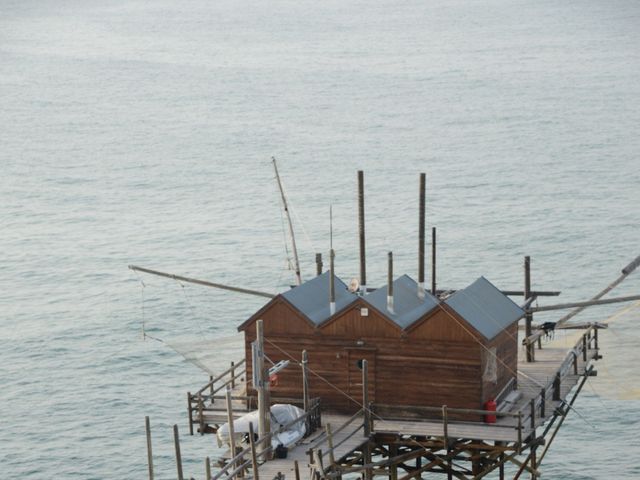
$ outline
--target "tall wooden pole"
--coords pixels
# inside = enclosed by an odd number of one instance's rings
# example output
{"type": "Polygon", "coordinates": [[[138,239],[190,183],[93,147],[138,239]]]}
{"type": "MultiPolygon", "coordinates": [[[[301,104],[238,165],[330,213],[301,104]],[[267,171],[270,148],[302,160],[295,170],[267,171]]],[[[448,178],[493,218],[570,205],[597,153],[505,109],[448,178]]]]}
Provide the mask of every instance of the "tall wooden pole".
{"type": "MultiPolygon", "coordinates": [[[[368,362],[366,359],[362,359],[362,399],[363,407],[364,435],[368,438],[371,434],[371,413],[369,407],[368,382],[368,362]]],[[[371,449],[369,443],[364,447],[364,464],[371,464],[371,449]]],[[[372,468],[367,468],[365,471],[365,480],[371,480],[373,476],[372,468]]]]}
{"type": "Polygon", "coordinates": [[[364,186],[363,171],[359,169],[358,174],[358,212],[360,259],[360,288],[362,293],[366,294],[366,268],[365,235],[365,221],[364,198],[364,186]]]}
{"type": "MultiPolygon", "coordinates": [[[[531,285],[530,262],[530,256],[524,256],[524,293],[525,301],[529,299],[531,295],[531,285]]],[[[532,332],[532,324],[533,316],[529,311],[525,316],[525,335],[528,339],[532,332]]],[[[534,361],[534,344],[527,344],[526,349],[526,359],[528,363],[534,361]]]]}
{"type": "Polygon", "coordinates": [[[436,293],[436,284],[437,286],[436,279],[436,227],[432,227],[432,276],[431,274],[432,280],[432,285],[431,292],[435,297],[436,293]]]}
{"type": "MultiPolygon", "coordinates": [[[[229,386],[227,386],[226,391],[226,399],[228,434],[229,435],[230,455],[232,462],[236,455],[235,432],[234,423],[232,402],[231,395],[231,390],[229,386]]],[[[234,466],[235,468],[235,461],[234,466]]]]}
{"type": "MultiPolygon", "coordinates": [[[[256,387],[258,395],[258,409],[259,413],[258,428],[258,432],[261,439],[269,433],[270,429],[270,407],[268,403],[266,388],[266,384],[264,356],[264,343],[263,320],[259,319],[256,323],[256,332],[257,336],[256,340],[258,352],[257,359],[258,365],[252,366],[258,369],[258,384],[256,387]]],[[[260,449],[264,451],[270,446],[269,445],[263,445],[260,449]]]]}
{"type": "Polygon", "coordinates": [[[294,233],[291,217],[290,215],[286,198],[278,171],[275,158],[272,158],[272,160],[279,189],[280,191],[284,210],[287,218],[290,236],[291,236],[292,250],[294,258],[294,263],[295,273],[297,285],[301,285],[302,281],[298,256],[294,233]]]}
{"type": "Polygon", "coordinates": [[[425,267],[425,191],[426,177],[425,173],[421,173],[420,176],[419,199],[419,250],[418,257],[419,255],[418,290],[418,294],[420,298],[424,298],[425,267]]]}
{"type": "Polygon", "coordinates": [[[394,314],[394,304],[393,281],[393,256],[392,252],[388,252],[388,267],[387,300],[387,309],[389,313],[394,314]]]}
{"type": "Polygon", "coordinates": [[[330,314],[333,315],[336,309],[335,296],[335,288],[334,267],[335,253],[332,248],[330,251],[330,275],[329,279],[330,293],[330,314]]]}
{"type": "Polygon", "coordinates": [[[302,355],[302,360],[301,364],[302,368],[303,392],[303,407],[306,414],[309,410],[309,402],[308,379],[308,355],[306,350],[303,350],[302,355]]]}
{"type": "Polygon", "coordinates": [[[184,480],[183,475],[182,463],[180,447],[179,439],[178,426],[174,424],[173,428],[175,453],[176,457],[177,477],[178,480],[184,480]]]}
{"type": "Polygon", "coordinates": [[[153,462],[152,445],[151,436],[150,421],[149,416],[145,416],[145,425],[147,446],[148,464],[149,480],[154,480],[154,469],[153,462]]]}

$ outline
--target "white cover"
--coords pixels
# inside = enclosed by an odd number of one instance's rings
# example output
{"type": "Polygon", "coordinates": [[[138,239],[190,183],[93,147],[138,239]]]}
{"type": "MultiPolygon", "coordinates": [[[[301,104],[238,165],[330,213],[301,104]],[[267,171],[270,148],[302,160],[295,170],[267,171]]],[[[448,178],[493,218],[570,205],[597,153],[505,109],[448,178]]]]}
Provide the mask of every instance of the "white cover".
{"type": "MultiPolygon", "coordinates": [[[[272,432],[302,416],[305,411],[291,404],[273,404],[270,409],[271,417],[271,430],[272,432]]],[[[281,443],[285,448],[293,445],[304,437],[306,430],[305,421],[303,420],[294,424],[284,431],[272,437],[271,442],[274,449],[281,443]]],[[[254,433],[258,434],[258,411],[253,411],[234,420],[233,425],[236,444],[242,443],[249,432],[249,424],[253,425],[254,433]]],[[[227,422],[217,430],[218,447],[222,447],[225,444],[229,444],[229,427],[227,422]]]]}

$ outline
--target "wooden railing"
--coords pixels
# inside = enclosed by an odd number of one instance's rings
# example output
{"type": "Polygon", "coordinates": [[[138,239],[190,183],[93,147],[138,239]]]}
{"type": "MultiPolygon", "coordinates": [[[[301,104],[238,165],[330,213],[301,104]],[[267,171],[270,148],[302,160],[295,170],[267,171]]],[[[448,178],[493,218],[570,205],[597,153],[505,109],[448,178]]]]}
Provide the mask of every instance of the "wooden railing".
{"type": "MultiPolygon", "coordinates": [[[[230,368],[215,377],[211,376],[209,382],[206,384],[195,393],[188,392],[188,408],[189,430],[192,436],[194,431],[193,426],[198,424],[201,435],[205,433],[206,426],[204,416],[207,410],[213,406],[216,400],[221,400],[225,399],[225,395],[216,395],[228,386],[234,388],[236,383],[240,382],[246,373],[245,360],[243,359],[238,362],[232,362],[230,368]]],[[[234,397],[235,400],[240,397],[234,397]]]]}

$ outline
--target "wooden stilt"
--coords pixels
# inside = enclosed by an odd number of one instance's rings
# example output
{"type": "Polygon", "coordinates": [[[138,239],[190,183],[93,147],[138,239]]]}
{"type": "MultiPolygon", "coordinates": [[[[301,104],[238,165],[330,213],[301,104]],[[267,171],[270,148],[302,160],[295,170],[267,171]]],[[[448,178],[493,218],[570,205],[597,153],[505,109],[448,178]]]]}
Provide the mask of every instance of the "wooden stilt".
{"type": "Polygon", "coordinates": [[[249,422],[249,441],[250,445],[252,466],[253,474],[253,480],[259,480],[259,465],[258,465],[256,449],[255,444],[255,435],[253,425],[253,423],[249,422]]]}
{"type": "Polygon", "coordinates": [[[147,446],[148,466],[149,480],[154,480],[154,469],[153,462],[152,445],[151,436],[150,421],[149,416],[145,416],[145,422],[146,438],[147,446]]]}
{"type": "Polygon", "coordinates": [[[180,447],[179,439],[178,426],[174,424],[173,428],[175,453],[176,457],[177,477],[178,480],[184,480],[183,475],[182,463],[180,447]]]}

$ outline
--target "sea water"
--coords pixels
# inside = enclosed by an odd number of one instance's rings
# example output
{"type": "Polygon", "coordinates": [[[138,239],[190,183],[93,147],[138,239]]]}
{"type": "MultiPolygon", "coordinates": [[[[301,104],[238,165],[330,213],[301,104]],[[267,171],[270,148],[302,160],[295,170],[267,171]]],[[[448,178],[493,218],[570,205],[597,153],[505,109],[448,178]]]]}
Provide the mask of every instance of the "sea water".
{"type": "MultiPolygon", "coordinates": [[[[277,157],[292,210],[304,278],[314,275],[314,253],[329,251],[329,210],[332,205],[336,272],[346,281],[358,275],[356,170],[365,170],[368,284],[385,284],[386,251],[394,251],[397,272],[417,275],[418,173],[427,172],[427,224],[438,228],[438,286],[461,289],[482,274],[501,288],[521,289],[523,255],[531,255],[534,289],[562,290],[562,301],[587,300],[619,275],[620,269],[640,253],[638,219],[640,168],[640,3],[633,1],[378,1],[374,2],[110,0],[4,0],[0,6],[0,470],[1,478],[66,479],[147,478],[144,415],[151,417],[156,478],[175,478],[172,425],[179,424],[186,477],[204,478],[204,457],[219,454],[213,436],[187,436],[186,392],[197,390],[209,377],[170,347],[197,339],[209,341],[223,371],[231,360],[226,339],[263,304],[263,299],[133,273],[126,266],[134,264],[277,294],[293,283],[282,213],[270,158],[277,157]]],[[[601,337],[604,359],[596,364],[600,375],[589,380],[541,467],[546,478],[640,478],[640,404],[637,377],[640,307],[618,315],[601,337]]],[[[592,308],[575,320],[606,320],[622,306],[592,308]]],[[[634,274],[614,292],[620,295],[639,293],[640,273],[634,274]]],[[[552,321],[559,313],[536,317],[552,321]]]]}

